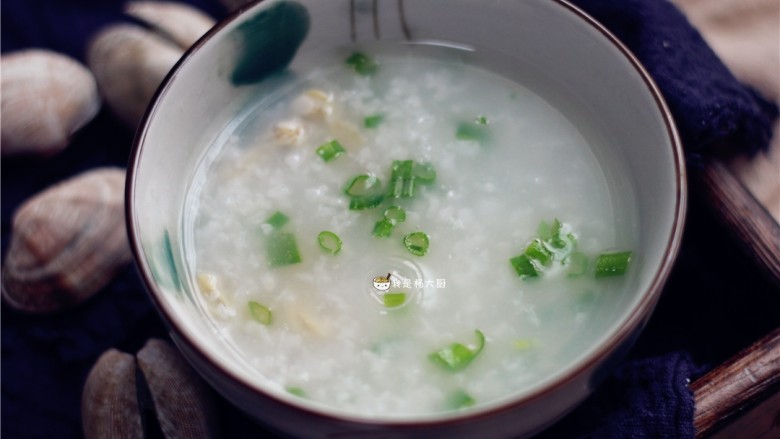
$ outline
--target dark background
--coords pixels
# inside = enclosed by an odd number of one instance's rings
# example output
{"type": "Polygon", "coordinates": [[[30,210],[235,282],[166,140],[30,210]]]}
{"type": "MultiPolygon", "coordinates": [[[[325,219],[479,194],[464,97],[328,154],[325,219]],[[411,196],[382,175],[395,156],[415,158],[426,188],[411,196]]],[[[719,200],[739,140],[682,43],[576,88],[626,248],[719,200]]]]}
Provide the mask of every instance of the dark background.
{"type": "MultiPolygon", "coordinates": [[[[671,421],[653,413],[629,424],[640,392],[627,374],[643,366],[644,379],[668,377],[657,369],[686,363],[694,377],[721,362],[780,325],[778,292],[751,263],[745,249],[717,219],[694,180],[681,253],[656,311],[645,332],[612,377],[584,405],[545,435],[552,438],[599,432],[599,436],[626,436],[626,424],[633,428],[631,436],[649,437],[666,435],[660,424],[674,422],[685,424],[691,420],[671,421]]],[[[86,375],[99,355],[110,347],[135,354],[150,337],[167,338],[166,330],[149,301],[134,267],[129,265],[109,286],[84,304],[65,313],[49,316],[26,315],[2,305],[2,436],[8,438],[81,438],[80,405],[81,391],[86,375]]],[[[53,184],[94,166],[127,166],[134,131],[125,127],[104,106],[98,116],[75,136],[69,148],[50,158],[2,158],[2,255],[6,252],[11,232],[11,217],[18,206],[27,198],[53,184]]],[[[83,48],[89,36],[106,23],[129,20],[121,14],[121,2],[116,0],[4,0],[2,4],[2,52],[41,46],[70,55],[83,62],[83,48]]],[[[220,399],[221,427],[226,438],[262,437],[268,433],[220,399]]],[[[687,403],[684,391],[679,395],[666,395],[650,405],[660,411],[687,403]]],[[[218,19],[227,12],[214,0],[187,0],[218,19]]],[[[693,174],[705,163],[699,147],[692,155],[692,137],[688,136],[689,165],[693,174]]],[[[606,15],[600,19],[620,28],[622,17],[606,15]]],[[[582,0],[583,7],[601,3],[582,0]]],[[[761,145],[745,145],[752,150],[761,145]]]]}

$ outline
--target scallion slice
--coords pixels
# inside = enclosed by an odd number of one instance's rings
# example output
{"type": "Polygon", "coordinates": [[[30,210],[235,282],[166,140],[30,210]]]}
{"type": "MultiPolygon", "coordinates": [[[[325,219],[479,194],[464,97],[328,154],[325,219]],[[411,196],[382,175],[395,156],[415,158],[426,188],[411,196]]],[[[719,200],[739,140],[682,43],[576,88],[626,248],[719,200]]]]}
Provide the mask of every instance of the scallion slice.
{"type": "Polygon", "coordinates": [[[276,231],[267,237],[266,246],[266,253],[269,266],[273,267],[277,267],[289,265],[301,262],[301,258],[298,250],[295,236],[293,233],[276,231]]]}
{"type": "Polygon", "coordinates": [[[382,203],[384,196],[382,192],[380,180],[374,176],[369,174],[362,174],[352,178],[345,187],[344,192],[351,197],[349,208],[352,210],[361,210],[375,207],[382,203]]]}
{"type": "Polygon", "coordinates": [[[479,116],[475,119],[475,123],[479,125],[487,125],[489,124],[489,120],[484,116],[479,116]]]}
{"type": "Polygon", "coordinates": [[[264,223],[273,227],[273,229],[279,229],[283,226],[289,221],[289,217],[279,211],[277,211],[267,219],[264,223]]]}
{"type": "Polygon", "coordinates": [[[302,398],[306,398],[306,394],[304,390],[302,388],[295,386],[289,386],[285,388],[286,391],[291,394],[302,398]]]}
{"type": "Polygon", "coordinates": [[[537,261],[544,266],[548,266],[552,262],[553,258],[553,254],[547,249],[540,239],[535,239],[525,248],[524,254],[530,259],[537,261]]]}
{"type": "Polygon", "coordinates": [[[469,407],[473,406],[476,402],[474,398],[463,390],[459,389],[454,393],[447,398],[446,408],[452,410],[458,410],[469,407]]]}
{"type": "Polygon", "coordinates": [[[414,162],[411,160],[397,161],[393,161],[388,194],[394,198],[411,198],[414,194],[414,177],[413,172],[414,162]]]}
{"type": "Polygon", "coordinates": [[[518,276],[523,279],[531,277],[538,277],[539,273],[536,267],[529,257],[525,254],[522,254],[510,259],[510,263],[515,270],[518,276]]]}
{"type": "Polygon", "coordinates": [[[389,237],[395,225],[392,221],[385,219],[376,222],[373,231],[373,236],[378,237],[389,237]]]}
{"type": "Polygon", "coordinates": [[[347,58],[345,62],[348,66],[352,67],[357,73],[363,76],[368,76],[372,75],[377,72],[378,66],[373,59],[369,57],[363,53],[359,52],[355,52],[347,58]]]}
{"type": "Polygon", "coordinates": [[[389,221],[395,224],[405,221],[406,218],[406,214],[403,208],[396,206],[390,206],[383,212],[384,219],[389,221]]]}
{"type": "Polygon", "coordinates": [[[486,131],[484,125],[478,125],[472,122],[463,122],[458,125],[456,131],[456,137],[458,140],[471,141],[482,142],[486,137],[486,131]]]}
{"type": "Polygon", "coordinates": [[[416,180],[421,183],[425,184],[429,184],[434,182],[436,177],[436,173],[435,169],[431,164],[425,163],[415,163],[413,167],[413,174],[416,180]]]}
{"type": "Polygon", "coordinates": [[[342,155],[347,151],[342,146],[336,139],[331,141],[323,144],[316,149],[316,153],[326,162],[329,162],[342,155]]]}
{"type": "Polygon", "coordinates": [[[414,255],[418,256],[422,256],[426,254],[429,248],[429,239],[428,235],[423,232],[414,232],[405,236],[403,241],[405,246],[408,251],[414,255]]]}
{"type": "Polygon", "coordinates": [[[567,274],[569,277],[573,277],[581,275],[585,273],[587,269],[587,257],[584,253],[580,252],[573,252],[566,257],[563,261],[563,264],[568,266],[568,270],[567,274]]]}
{"type": "Polygon", "coordinates": [[[384,118],[385,117],[381,114],[377,114],[369,116],[368,116],[364,118],[364,127],[372,129],[378,127],[382,122],[384,118]]]}
{"type": "Polygon", "coordinates": [[[250,314],[254,320],[266,326],[272,324],[272,314],[271,310],[267,307],[255,301],[248,301],[248,307],[250,314]]]}
{"type": "Polygon", "coordinates": [[[454,343],[429,355],[429,358],[436,364],[452,372],[460,371],[470,364],[482,350],[485,344],[485,338],[483,333],[479,330],[475,330],[477,337],[477,344],[475,348],[470,348],[460,343],[454,343]]]}
{"type": "Polygon", "coordinates": [[[406,300],[406,293],[392,293],[388,292],[383,295],[383,300],[385,308],[393,308],[398,307],[404,304],[406,300]]]}
{"type": "Polygon", "coordinates": [[[622,275],[626,273],[633,252],[627,251],[625,252],[606,253],[598,256],[595,265],[595,277],[599,278],[611,276],[622,275]]]}
{"type": "Polygon", "coordinates": [[[335,254],[339,253],[342,248],[343,243],[339,237],[335,233],[328,231],[321,231],[318,236],[318,241],[321,248],[326,251],[330,253],[335,254]]]}

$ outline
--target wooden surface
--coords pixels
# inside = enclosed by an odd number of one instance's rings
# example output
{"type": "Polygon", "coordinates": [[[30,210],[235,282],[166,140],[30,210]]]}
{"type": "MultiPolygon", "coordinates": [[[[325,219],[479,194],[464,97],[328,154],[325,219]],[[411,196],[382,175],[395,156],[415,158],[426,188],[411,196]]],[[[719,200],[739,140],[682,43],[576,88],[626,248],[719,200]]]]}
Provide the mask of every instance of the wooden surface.
{"type": "Polygon", "coordinates": [[[780,226],[761,203],[759,203],[740,181],[736,179],[724,165],[714,160],[700,170],[693,171],[691,177],[692,189],[705,194],[714,212],[728,227],[745,249],[745,257],[751,258],[776,288],[774,292],[780,295],[780,226]]]}
{"type": "Polygon", "coordinates": [[[714,435],[720,437],[759,438],[780,438],[780,327],[768,335],[732,358],[728,361],[692,383],[691,388],[693,392],[696,406],[694,422],[697,437],[709,437],[714,435]]]}

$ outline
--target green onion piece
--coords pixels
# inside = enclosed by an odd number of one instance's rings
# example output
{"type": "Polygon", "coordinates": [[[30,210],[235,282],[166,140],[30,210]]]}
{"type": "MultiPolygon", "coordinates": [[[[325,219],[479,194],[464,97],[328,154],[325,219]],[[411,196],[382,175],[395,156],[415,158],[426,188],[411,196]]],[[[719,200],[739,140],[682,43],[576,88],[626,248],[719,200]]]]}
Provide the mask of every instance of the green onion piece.
{"type": "Polygon", "coordinates": [[[542,219],[537,229],[537,236],[545,242],[553,237],[551,227],[552,226],[542,219]]]}
{"type": "Polygon", "coordinates": [[[253,301],[249,301],[248,306],[250,314],[254,320],[264,325],[270,325],[272,322],[272,314],[271,310],[267,307],[257,302],[253,301]]]}
{"type": "Polygon", "coordinates": [[[378,237],[389,237],[394,227],[395,223],[390,220],[384,219],[377,222],[374,227],[373,232],[373,236],[378,237]]]}
{"type": "Polygon", "coordinates": [[[344,192],[351,197],[349,208],[352,210],[361,210],[375,207],[382,203],[384,199],[381,188],[381,181],[374,176],[367,174],[362,174],[352,178],[345,187],[344,192]]]}
{"type": "Polygon", "coordinates": [[[404,304],[406,300],[406,293],[390,293],[388,292],[383,295],[384,306],[388,308],[394,308],[400,306],[404,304]]]}
{"type": "Polygon", "coordinates": [[[406,213],[401,207],[395,206],[390,206],[385,210],[383,215],[385,220],[387,220],[395,224],[405,221],[406,217],[406,213]]]}
{"type": "Polygon", "coordinates": [[[544,266],[548,265],[552,262],[553,258],[553,254],[545,246],[540,239],[535,239],[525,249],[524,253],[528,258],[539,262],[544,266]]]}
{"type": "Polygon", "coordinates": [[[475,123],[479,125],[485,125],[489,124],[489,123],[488,119],[484,116],[479,116],[475,119],[475,123]]]}
{"type": "Polygon", "coordinates": [[[611,276],[622,275],[627,271],[628,265],[631,259],[632,253],[627,251],[628,252],[623,252],[607,253],[599,255],[596,260],[595,277],[599,278],[611,276]]]}
{"type": "Polygon", "coordinates": [[[334,233],[329,231],[321,231],[318,236],[318,241],[321,248],[326,251],[330,253],[335,254],[339,253],[342,248],[342,242],[340,238],[334,233]]]}
{"type": "Polygon", "coordinates": [[[301,258],[297,246],[295,235],[288,232],[281,232],[277,231],[267,237],[266,248],[266,252],[269,266],[273,267],[277,267],[289,265],[301,262],[301,258]]]}
{"type": "Polygon", "coordinates": [[[384,200],[384,195],[380,194],[376,195],[372,195],[360,196],[352,197],[350,201],[349,208],[351,210],[360,210],[372,208],[379,206],[384,200]]]}
{"type": "Polygon", "coordinates": [[[326,162],[329,162],[338,157],[344,154],[346,151],[340,143],[336,140],[333,140],[324,144],[323,144],[316,149],[316,153],[326,162]]]}
{"type": "Polygon", "coordinates": [[[478,341],[476,348],[472,349],[460,343],[454,343],[429,355],[429,358],[435,363],[452,372],[460,371],[470,364],[482,350],[485,344],[485,339],[484,335],[480,330],[475,331],[478,341]]]}
{"type": "Polygon", "coordinates": [[[562,262],[569,267],[567,275],[571,277],[579,276],[585,273],[587,269],[587,257],[584,253],[580,252],[573,252],[566,257],[562,262]]]}
{"type": "Polygon", "coordinates": [[[289,217],[279,211],[277,211],[267,219],[264,223],[271,225],[275,229],[279,229],[283,226],[289,221],[289,217]]]}
{"type": "Polygon", "coordinates": [[[411,198],[414,194],[414,177],[413,173],[414,163],[412,160],[406,160],[402,161],[393,161],[388,195],[394,198],[411,198]]]}
{"type": "Polygon", "coordinates": [[[369,76],[375,74],[378,68],[378,65],[371,58],[364,54],[360,52],[355,52],[348,57],[345,61],[347,65],[351,67],[359,74],[363,76],[369,76]]]}
{"type": "Polygon", "coordinates": [[[536,267],[529,257],[525,253],[510,259],[510,263],[515,270],[519,277],[523,279],[531,277],[537,277],[539,274],[536,267]]]}
{"type": "Polygon", "coordinates": [[[473,406],[476,402],[474,398],[464,391],[460,389],[454,393],[447,398],[446,408],[452,410],[457,410],[473,406]]]}
{"type": "Polygon", "coordinates": [[[429,239],[428,235],[423,232],[414,232],[405,236],[403,241],[405,246],[408,251],[414,255],[418,256],[422,256],[426,254],[428,250],[429,246],[429,239]]]}
{"type": "Polygon", "coordinates": [[[524,351],[528,350],[532,348],[534,344],[531,339],[517,339],[519,340],[515,340],[512,344],[515,349],[519,351],[524,351]]]}
{"type": "Polygon", "coordinates": [[[345,187],[344,192],[350,196],[357,196],[368,195],[376,192],[376,190],[380,187],[381,183],[379,179],[372,175],[368,174],[362,174],[351,178],[345,187]]]}
{"type": "Polygon", "coordinates": [[[294,386],[289,386],[285,388],[286,391],[291,394],[302,398],[306,398],[306,394],[304,390],[302,388],[294,386]]]}
{"type": "Polygon", "coordinates": [[[426,163],[415,163],[413,169],[413,175],[415,179],[421,183],[425,184],[429,184],[435,181],[436,176],[436,172],[434,167],[430,164],[426,163]]]}
{"type": "Polygon", "coordinates": [[[486,132],[483,126],[472,123],[463,122],[458,125],[456,132],[456,137],[458,140],[482,142],[486,137],[486,132]]]}
{"type": "Polygon", "coordinates": [[[364,118],[364,127],[372,129],[378,127],[382,122],[384,118],[385,117],[381,114],[377,114],[369,116],[368,116],[364,118]]]}

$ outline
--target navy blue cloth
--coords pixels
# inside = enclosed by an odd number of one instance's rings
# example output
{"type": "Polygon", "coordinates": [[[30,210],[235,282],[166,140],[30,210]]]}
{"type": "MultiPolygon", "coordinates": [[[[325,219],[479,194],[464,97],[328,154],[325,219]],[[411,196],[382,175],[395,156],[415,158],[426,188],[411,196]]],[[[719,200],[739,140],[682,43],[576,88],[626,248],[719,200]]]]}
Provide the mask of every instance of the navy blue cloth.
{"type": "MultiPolygon", "coordinates": [[[[588,400],[546,432],[541,437],[692,437],[693,400],[687,382],[779,325],[779,317],[765,301],[773,287],[743,258],[739,244],[729,239],[728,231],[713,221],[708,207],[694,184],[682,251],[657,309],[635,347],[588,400]]],[[[84,379],[97,357],[109,347],[135,353],[149,337],[165,338],[167,332],[148,299],[134,268],[129,267],[97,296],[72,311],[52,316],[29,316],[2,306],[2,436],[6,438],[80,438],[80,397],[84,379]]],[[[680,13],[664,0],[575,0],[576,4],[595,17],[620,38],[646,66],[664,94],[678,124],[689,159],[699,163],[699,159],[726,152],[752,153],[766,147],[777,108],[734,78],[680,13]]],[[[133,134],[104,109],[93,122],[79,132],[65,151],[48,159],[18,158],[2,159],[2,251],[7,251],[12,213],[26,198],[56,182],[94,166],[126,166],[133,134]]],[[[2,52],[31,47],[49,48],[83,60],[86,41],[97,30],[110,22],[126,20],[119,0],[3,0],[2,52]]],[[[224,436],[232,438],[272,436],[222,399],[219,404],[224,436]]],[[[219,19],[226,14],[215,0],[186,0],[219,19]]]]}

